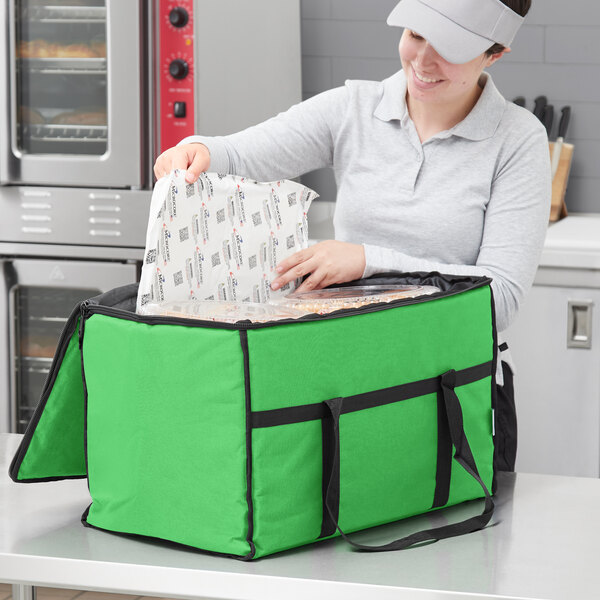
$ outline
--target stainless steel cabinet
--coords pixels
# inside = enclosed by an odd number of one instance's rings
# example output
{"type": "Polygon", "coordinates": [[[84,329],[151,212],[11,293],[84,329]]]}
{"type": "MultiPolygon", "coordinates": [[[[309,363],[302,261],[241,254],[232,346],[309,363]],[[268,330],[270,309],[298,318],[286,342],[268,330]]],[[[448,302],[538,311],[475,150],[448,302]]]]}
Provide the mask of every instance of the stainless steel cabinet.
{"type": "Polygon", "coordinates": [[[517,471],[578,476],[600,477],[600,215],[571,216],[550,227],[534,286],[517,319],[506,335],[516,367],[515,387],[519,433],[517,471]]]}

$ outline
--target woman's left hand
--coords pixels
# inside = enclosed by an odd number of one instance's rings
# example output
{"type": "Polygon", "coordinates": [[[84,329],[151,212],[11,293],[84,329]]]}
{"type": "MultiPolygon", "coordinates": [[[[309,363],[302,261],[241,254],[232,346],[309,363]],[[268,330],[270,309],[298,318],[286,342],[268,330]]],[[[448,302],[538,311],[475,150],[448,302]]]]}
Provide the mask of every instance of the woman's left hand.
{"type": "Polygon", "coordinates": [[[335,283],[343,283],[361,278],[365,268],[365,259],[364,246],[332,240],[328,240],[311,246],[296,253],[281,262],[277,267],[278,277],[273,281],[271,286],[274,290],[299,277],[310,274],[302,284],[298,287],[296,291],[308,291],[323,288],[335,283]]]}

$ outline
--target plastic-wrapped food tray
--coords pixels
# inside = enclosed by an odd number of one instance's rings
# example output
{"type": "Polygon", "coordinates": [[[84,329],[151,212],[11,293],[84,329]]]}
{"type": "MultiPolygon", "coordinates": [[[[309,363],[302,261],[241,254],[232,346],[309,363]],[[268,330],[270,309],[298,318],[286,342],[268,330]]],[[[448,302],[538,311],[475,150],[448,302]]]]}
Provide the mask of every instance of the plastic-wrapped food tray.
{"type": "Polygon", "coordinates": [[[245,320],[258,323],[299,317],[303,316],[306,312],[278,304],[262,303],[246,303],[227,301],[191,301],[156,303],[148,303],[139,310],[138,314],[161,316],[166,316],[232,323],[245,320]]]}
{"type": "Polygon", "coordinates": [[[433,294],[441,290],[435,286],[421,285],[390,286],[386,285],[373,285],[371,286],[354,286],[324,289],[306,292],[293,292],[277,303],[307,313],[326,314],[341,309],[358,308],[365,305],[433,294]]]}
{"type": "Polygon", "coordinates": [[[390,286],[384,285],[373,285],[322,289],[308,292],[295,292],[279,300],[266,303],[247,303],[227,301],[201,301],[193,300],[178,302],[148,303],[139,310],[139,314],[185,318],[232,323],[245,320],[257,323],[301,317],[307,314],[326,314],[343,309],[358,308],[366,305],[432,294],[440,291],[438,287],[423,285],[390,286]]]}

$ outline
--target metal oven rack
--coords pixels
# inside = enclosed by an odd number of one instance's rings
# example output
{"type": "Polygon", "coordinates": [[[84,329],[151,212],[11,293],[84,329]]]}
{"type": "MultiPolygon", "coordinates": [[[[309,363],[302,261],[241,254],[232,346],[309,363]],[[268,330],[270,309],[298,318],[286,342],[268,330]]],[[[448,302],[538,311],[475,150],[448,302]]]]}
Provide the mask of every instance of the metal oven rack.
{"type": "Polygon", "coordinates": [[[23,16],[28,20],[33,22],[52,23],[93,23],[106,20],[106,7],[102,6],[48,6],[35,6],[27,7],[23,12],[23,16]]]}
{"type": "Polygon", "coordinates": [[[40,142],[107,142],[107,125],[90,126],[51,124],[43,124],[41,125],[24,125],[23,132],[31,141],[40,142]]]}

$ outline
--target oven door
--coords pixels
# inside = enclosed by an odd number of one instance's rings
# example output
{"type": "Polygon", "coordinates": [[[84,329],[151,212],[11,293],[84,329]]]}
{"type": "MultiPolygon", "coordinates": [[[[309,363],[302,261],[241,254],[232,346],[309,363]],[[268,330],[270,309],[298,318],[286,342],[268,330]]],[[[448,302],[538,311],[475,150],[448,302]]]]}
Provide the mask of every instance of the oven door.
{"type": "Polygon", "coordinates": [[[146,17],[142,0],[9,0],[0,4],[0,28],[3,44],[0,50],[0,183],[138,188],[144,184],[143,96],[142,92],[145,55],[143,48],[146,17]]]}
{"type": "Polygon", "coordinates": [[[60,335],[70,313],[79,302],[119,286],[137,281],[137,265],[117,262],[80,261],[56,259],[45,260],[21,258],[0,260],[0,339],[3,343],[0,350],[0,432],[9,431],[23,433],[37,405],[50,368],[60,335]]]}

